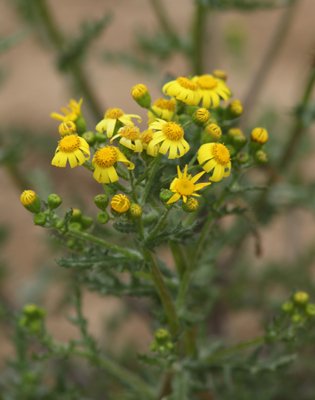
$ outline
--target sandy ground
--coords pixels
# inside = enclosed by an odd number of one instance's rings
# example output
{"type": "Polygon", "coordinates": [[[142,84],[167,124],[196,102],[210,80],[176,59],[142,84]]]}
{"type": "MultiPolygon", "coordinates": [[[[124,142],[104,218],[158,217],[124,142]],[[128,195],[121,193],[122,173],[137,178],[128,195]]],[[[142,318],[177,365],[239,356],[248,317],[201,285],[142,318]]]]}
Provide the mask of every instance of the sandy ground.
{"type": "MultiPolygon", "coordinates": [[[[110,10],[114,17],[113,22],[107,30],[92,46],[86,68],[91,84],[102,107],[119,107],[128,113],[135,113],[145,117],[145,113],[131,100],[130,88],[141,81],[149,87],[153,99],[161,96],[158,82],[120,66],[113,66],[102,63],[102,54],[105,49],[125,49],[134,47],[133,33],[137,30],[156,31],[158,24],[147,0],[66,0],[55,0],[49,2],[54,15],[64,33],[72,36],[76,32],[79,21],[95,19],[110,10]]],[[[1,56],[1,67],[8,77],[0,88],[1,131],[10,126],[22,126],[31,130],[50,133],[57,129],[57,123],[48,116],[53,111],[57,111],[68,102],[70,95],[67,79],[59,75],[54,66],[54,57],[31,33],[26,40],[1,56]]],[[[249,83],[258,67],[283,10],[249,13],[226,13],[212,16],[209,32],[215,33],[206,50],[209,72],[214,67],[229,71],[229,85],[240,100],[244,99],[249,83]],[[225,31],[235,25],[243,28],[247,35],[247,45],[243,64],[235,68],[235,62],[223,48],[225,31]]],[[[45,268],[45,263],[53,265],[53,259],[46,260],[49,250],[41,228],[33,227],[32,216],[21,207],[19,200],[19,191],[13,184],[5,170],[0,170],[1,195],[0,200],[0,222],[9,226],[11,233],[8,243],[2,255],[9,263],[9,275],[2,290],[19,306],[32,299],[32,283],[40,268],[45,268]]],[[[290,112],[300,95],[303,82],[307,74],[314,42],[314,26],[315,4],[314,0],[301,0],[294,21],[284,45],[280,50],[256,108],[276,105],[283,114],[290,112]]],[[[258,269],[267,259],[291,259],[315,235],[314,216],[305,211],[298,211],[286,219],[281,217],[261,232],[265,256],[255,264],[258,269]]],[[[96,195],[99,189],[97,183],[91,181],[88,171],[77,169],[70,171],[56,171],[47,159],[47,172],[61,194],[74,187],[84,196],[96,195]]],[[[119,311],[125,305],[117,298],[99,299],[94,294],[86,294],[84,302],[84,310],[90,321],[91,331],[100,336],[105,320],[119,311]]],[[[54,286],[45,298],[45,304],[52,313],[48,320],[48,325],[55,333],[57,339],[64,340],[77,335],[65,318],[69,310],[54,311],[60,293],[54,286]]],[[[115,340],[119,349],[127,338],[138,345],[141,350],[147,349],[151,336],[144,317],[132,317],[125,324],[120,337],[115,340]],[[139,339],[138,328],[144,334],[139,339]]],[[[254,336],[262,330],[260,320],[249,312],[230,316],[227,322],[227,334],[233,333],[234,339],[254,336]]],[[[172,20],[178,31],[185,32],[192,10],[192,0],[170,0],[166,2],[172,20]]],[[[5,36],[16,31],[21,25],[9,2],[0,2],[1,35],[5,36]]],[[[188,74],[188,66],[181,56],[175,55],[163,68],[162,72],[170,72],[176,76],[188,74]]],[[[310,158],[307,162],[308,180],[314,179],[314,164],[310,158]]],[[[24,165],[33,169],[37,160],[25,158],[24,165]]],[[[9,348],[3,345],[0,350],[7,355],[9,348]]],[[[90,205],[92,215],[96,214],[94,207],[90,205]]],[[[93,124],[92,116],[88,116],[89,121],[93,124]]],[[[75,205],[69,202],[65,207],[75,205]]],[[[83,104],[83,112],[88,112],[83,104]]]]}

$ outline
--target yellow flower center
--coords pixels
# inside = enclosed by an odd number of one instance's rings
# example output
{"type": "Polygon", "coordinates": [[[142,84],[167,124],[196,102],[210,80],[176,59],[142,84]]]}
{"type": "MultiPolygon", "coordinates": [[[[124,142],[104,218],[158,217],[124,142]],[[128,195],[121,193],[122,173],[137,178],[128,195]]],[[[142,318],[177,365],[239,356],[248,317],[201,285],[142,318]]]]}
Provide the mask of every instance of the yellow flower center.
{"type": "Polygon", "coordinates": [[[105,146],[105,147],[98,150],[97,151],[94,156],[94,160],[99,167],[103,168],[108,168],[114,165],[118,158],[117,152],[115,148],[111,146],[105,146]]]}
{"type": "Polygon", "coordinates": [[[124,212],[128,211],[128,210],[130,206],[130,202],[128,198],[124,195],[119,194],[114,196],[111,202],[111,207],[116,211],[120,213],[124,213],[124,212]]]}
{"type": "Polygon", "coordinates": [[[176,188],[177,192],[181,195],[188,196],[194,193],[194,184],[190,181],[187,179],[179,179],[176,185],[176,188]]]}
{"type": "Polygon", "coordinates": [[[177,81],[180,85],[181,86],[187,89],[193,90],[196,91],[198,87],[198,85],[187,78],[183,77],[179,77],[178,76],[177,81]]]}
{"type": "Polygon", "coordinates": [[[23,206],[26,206],[31,204],[35,201],[36,197],[36,193],[34,191],[30,190],[26,190],[21,194],[20,199],[20,200],[23,206]]]}
{"type": "Polygon", "coordinates": [[[134,141],[140,137],[140,131],[138,127],[132,126],[125,126],[119,130],[119,134],[123,137],[130,140],[134,141]]]}
{"type": "Polygon", "coordinates": [[[149,144],[150,142],[153,138],[153,132],[150,128],[149,130],[145,130],[145,131],[141,133],[141,139],[142,143],[149,144]]]}
{"type": "Polygon", "coordinates": [[[61,152],[70,153],[71,153],[80,148],[80,140],[78,136],[79,135],[68,135],[58,142],[58,147],[61,152]]]}
{"type": "Polygon", "coordinates": [[[174,112],[176,105],[172,102],[168,100],[160,98],[161,99],[157,99],[154,103],[154,106],[160,108],[164,110],[166,110],[174,112]]]}
{"type": "Polygon", "coordinates": [[[106,118],[104,119],[117,119],[123,116],[124,114],[124,113],[121,109],[117,108],[111,108],[107,110],[104,117],[106,118]]]}
{"type": "Polygon", "coordinates": [[[209,90],[214,89],[217,85],[218,84],[215,78],[211,76],[205,75],[201,75],[203,76],[198,77],[197,82],[201,89],[204,89],[209,90]]]}
{"type": "Polygon", "coordinates": [[[173,122],[168,122],[163,125],[162,130],[163,134],[169,139],[173,141],[178,141],[182,139],[184,135],[184,131],[181,127],[181,126],[173,122]]]}
{"type": "Polygon", "coordinates": [[[132,89],[131,93],[133,98],[136,99],[140,98],[145,95],[148,91],[146,86],[142,84],[135,85],[132,89]]]}
{"type": "Polygon", "coordinates": [[[226,165],[229,161],[230,163],[230,154],[228,150],[223,144],[217,143],[213,145],[212,151],[213,157],[216,162],[221,165],[226,165]]]}

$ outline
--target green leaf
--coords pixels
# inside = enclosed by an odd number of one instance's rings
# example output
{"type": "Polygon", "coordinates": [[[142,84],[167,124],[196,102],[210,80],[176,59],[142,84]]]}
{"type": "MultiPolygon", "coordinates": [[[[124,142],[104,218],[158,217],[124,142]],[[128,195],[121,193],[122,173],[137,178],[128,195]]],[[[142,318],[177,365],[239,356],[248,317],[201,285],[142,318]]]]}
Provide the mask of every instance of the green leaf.
{"type": "Polygon", "coordinates": [[[11,48],[18,44],[22,41],[28,36],[29,32],[28,30],[22,30],[0,39],[0,55],[11,48]]]}

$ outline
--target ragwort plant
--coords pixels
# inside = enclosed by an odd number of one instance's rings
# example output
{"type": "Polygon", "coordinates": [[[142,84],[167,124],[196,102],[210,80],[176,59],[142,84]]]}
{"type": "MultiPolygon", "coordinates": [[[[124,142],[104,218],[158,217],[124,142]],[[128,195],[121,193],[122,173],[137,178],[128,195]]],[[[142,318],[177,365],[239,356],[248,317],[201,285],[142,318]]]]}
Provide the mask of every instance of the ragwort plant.
{"type": "MultiPolygon", "coordinates": [[[[309,303],[309,296],[304,292],[294,292],[272,322],[267,323],[264,335],[231,347],[224,347],[222,343],[207,336],[207,323],[218,294],[211,275],[220,252],[226,247],[224,231],[220,230],[220,219],[232,215],[248,217],[248,208],[231,201],[247,192],[264,191],[265,187],[248,183],[247,172],[254,167],[263,168],[268,161],[265,145],[268,140],[268,131],[262,127],[253,127],[249,138],[236,125],[244,110],[240,101],[231,99],[232,93],[226,83],[228,74],[218,69],[211,74],[189,77],[179,77],[163,86],[163,92],[167,97],[152,102],[147,86],[139,84],[131,89],[132,98],[142,107],[148,110],[148,126],[143,132],[135,125],[141,118],[114,107],[107,110],[95,129],[89,131],[81,109],[82,100],[72,100],[62,114],[54,113],[50,116],[60,121],[60,137],[51,165],[61,168],[83,166],[100,185],[100,194],[93,199],[99,211],[96,222],[78,209],[70,208],[63,217],[57,211],[62,202],[60,195],[52,194],[44,200],[32,190],[25,190],[20,197],[22,205],[33,214],[35,225],[50,229],[55,239],[71,253],[71,257],[57,259],[58,265],[71,269],[73,281],[73,304],[77,316],[71,320],[81,332],[81,339],[67,343],[57,342],[45,327],[45,310],[33,304],[27,304],[15,322],[18,360],[11,364],[17,375],[16,394],[26,399],[61,398],[69,399],[98,398],[104,389],[108,399],[166,399],[170,400],[231,398],[229,381],[233,375],[236,382],[249,382],[262,372],[274,371],[296,359],[293,344],[312,322],[315,312],[315,306],[309,303]],[[149,297],[154,305],[152,313],[154,339],[147,353],[134,355],[134,371],[109,358],[88,329],[88,320],[82,315],[82,292],[85,288],[102,295],[149,297]],[[86,358],[95,370],[106,371],[120,387],[106,383],[102,386],[95,375],[88,387],[79,389],[63,376],[63,385],[56,384],[49,392],[43,375],[49,374],[50,359],[57,359],[67,377],[66,360],[75,356],[86,358]],[[160,246],[168,246],[176,267],[172,270],[159,256],[160,246]],[[244,354],[241,350],[252,347],[255,351],[244,354]],[[121,272],[128,273],[129,279],[122,278],[121,272]]],[[[247,398],[240,389],[232,398],[247,398]]],[[[262,396],[256,398],[269,398],[266,390],[262,396]]]]}

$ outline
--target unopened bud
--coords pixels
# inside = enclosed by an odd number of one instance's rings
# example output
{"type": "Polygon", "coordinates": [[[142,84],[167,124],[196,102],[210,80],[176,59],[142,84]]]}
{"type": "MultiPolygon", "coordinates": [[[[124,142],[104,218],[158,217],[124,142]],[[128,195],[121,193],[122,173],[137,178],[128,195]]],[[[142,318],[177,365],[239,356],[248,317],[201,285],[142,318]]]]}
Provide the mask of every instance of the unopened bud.
{"type": "Polygon", "coordinates": [[[81,219],[82,215],[82,211],[80,209],[74,208],[73,211],[72,215],[70,219],[71,222],[79,222],[81,219]]]}
{"type": "Polygon", "coordinates": [[[44,226],[47,220],[47,216],[42,212],[35,214],[34,217],[34,224],[40,226],[44,226]]]}
{"type": "Polygon", "coordinates": [[[68,122],[61,123],[59,126],[59,134],[63,137],[67,135],[73,134],[77,132],[76,125],[71,121],[66,121],[68,122]]]}
{"type": "Polygon", "coordinates": [[[100,143],[105,143],[107,141],[107,137],[106,135],[102,133],[96,132],[95,135],[96,142],[97,141],[100,143]]]}
{"type": "Polygon", "coordinates": [[[171,197],[175,194],[168,189],[162,189],[160,193],[160,198],[162,202],[166,202],[171,199],[171,197]]]}
{"type": "Polygon", "coordinates": [[[235,128],[230,128],[227,133],[228,138],[233,139],[234,136],[244,136],[242,131],[238,128],[234,127],[235,128]]]}
{"type": "Polygon", "coordinates": [[[243,135],[237,135],[233,137],[232,143],[235,148],[239,151],[240,150],[246,145],[247,141],[247,137],[243,135]]]}
{"type": "Polygon", "coordinates": [[[83,116],[81,115],[79,115],[77,119],[74,122],[76,126],[77,132],[80,136],[81,135],[87,131],[87,125],[85,120],[83,116]]]}
{"type": "Polygon", "coordinates": [[[156,341],[153,341],[150,346],[150,351],[154,352],[157,351],[157,346],[158,346],[156,341]]]}
{"type": "Polygon", "coordinates": [[[118,194],[120,195],[115,195],[112,199],[110,205],[111,203],[111,208],[115,211],[121,214],[126,212],[129,210],[130,206],[130,201],[127,197],[126,195],[118,194]]]}
{"type": "Polygon", "coordinates": [[[266,164],[268,161],[268,157],[266,153],[261,150],[257,151],[254,157],[254,160],[256,164],[266,164]]]}
{"type": "Polygon", "coordinates": [[[293,300],[296,305],[300,306],[304,306],[308,303],[309,299],[309,295],[305,292],[301,292],[296,292],[293,296],[293,300]]]}
{"type": "Polygon", "coordinates": [[[196,125],[201,126],[203,125],[209,120],[210,116],[210,112],[205,108],[198,108],[192,116],[192,120],[196,125]]]}
{"type": "Polygon", "coordinates": [[[284,303],[281,308],[282,308],[282,311],[289,314],[292,314],[294,310],[294,306],[293,302],[289,301],[288,301],[284,303]]]}
{"type": "Polygon", "coordinates": [[[105,211],[101,211],[103,212],[98,213],[97,217],[97,221],[101,224],[106,224],[109,220],[109,214],[105,211]]]}
{"type": "Polygon", "coordinates": [[[183,211],[187,212],[188,213],[197,211],[199,207],[199,203],[198,203],[197,199],[196,199],[192,197],[188,197],[187,201],[182,203],[182,207],[183,211]]]}
{"type": "Polygon", "coordinates": [[[239,152],[237,155],[237,159],[240,164],[246,164],[249,160],[249,154],[244,152],[239,152]]]}
{"type": "Polygon", "coordinates": [[[92,226],[93,222],[93,218],[82,216],[80,222],[83,228],[83,229],[87,229],[92,226]]]}
{"type": "Polygon", "coordinates": [[[233,100],[229,105],[227,110],[228,112],[228,116],[234,118],[236,118],[243,114],[243,107],[240,101],[238,100],[233,100]]]}
{"type": "Polygon", "coordinates": [[[134,86],[131,91],[131,94],[133,98],[142,108],[149,109],[151,105],[151,97],[146,86],[142,84],[137,84],[139,85],[134,86]]]}
{"type": "Polygon", "coordinates": [[[57,229],[61,229],[64,225],[63,221],[60,220],[55,223],[55,228],[57,229]]]}
{"type": "Polygon", "coordinates": [[[96,137],[94,132],[90,131],[86,132],[82,135],[82,138],[86,140],[87,143],[91,146],[93,146],[96,140],[96,137]]]}
{"type": "Polygon", "coordinates": [[[80,231],[82,230],[82,226],[81,223],[77,222],[70,222],[68,226],[69,229],[80,231]]]}
{"type": "Polygon", "coordinates": [[[170,337],[170,335],[168,331],[164,329],[160,329],[156,331],[155,334],[154,334],[157,341],[157,342],[161,344],[166,342],[169,341],[170,337]]]}
{"type": "Polygon", "coordinates": [[[307,304],[305,311],[307,316],[311,317],[315,317],[315,305],[313,304],[307,304]]]}
{"type": "Polygon", "coordinates": [[[30,190],[26,190],[21,194],[20,198],[21,204],[29,211],[33,213],[37,213],[40,211],[41,207],[41,202],[39,197],[34,191],[30,190]]]}
{"type": "Polygon", "coordinates": [[[268,133],[266,129],[258,127],[259,128],[255,128],[251,133],[251,141],[259,143],[261,145],[265,144],[267,142],[268,138],[268,133]]]}
{"type": "Polygon", "coordinates": [[[222,70],[214,70],[213,72],[213,76],[219,79],[226,80],[227,80],[227,76],[228,77],[226,72],[222,70]]]}
{"type": "Polygon", "coordinates": [[[142,207],[139,205],[134,203],[132,204],[131,204],[129,209],[126,215],[126,217],[130,220],[135,220],[139,219],[142,215],[142,207]]]}
{"type": "Polygon", "coordinates": [[[301,314],[296,313],[292,315],[291,320],[293,323],[297,324],[303,321],[301,320],[303,319],[301,314]]]}
{"type": "Polygon", "coordinates": [[[216,142],[221,138],[222,134],[221,128],[217,125],[213,123],[208,125],[207,125],[203,132],[201,139],[201,144],[211,143],[212,142],[216,142]]]}
{"type": "Polygon", "coordinates": [[[62,203],[62,200],[60,196],[56,194],[50,194],[48,197],[48,204],[49,208],[53,209],[57,209],[62,203]]]}
{"type": "Polygon", "coordinates": [[[94,202],[95,204],[100,210],[105,211],[109,203],[109,197],[105,194],[100,194],[94,197],[94,202]]]}

